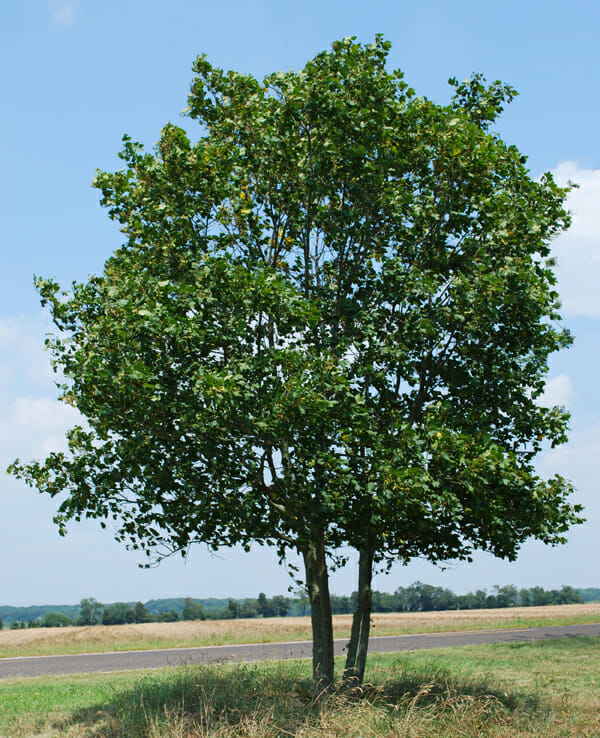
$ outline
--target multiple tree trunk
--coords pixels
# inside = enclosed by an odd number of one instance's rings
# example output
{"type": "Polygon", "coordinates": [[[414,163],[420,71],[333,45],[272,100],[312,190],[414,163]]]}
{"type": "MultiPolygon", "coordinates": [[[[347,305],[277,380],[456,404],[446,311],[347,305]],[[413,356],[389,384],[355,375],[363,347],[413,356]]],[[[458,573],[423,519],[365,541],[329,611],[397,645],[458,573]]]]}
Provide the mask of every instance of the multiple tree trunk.
{"type": "MultiPolygon", "coordinates": [[[[330,690],[334,682],[334,647],[332,614],[330,601],[328,575],[324,543],[321,536],[310,544],[303,553],[308,594],[311,607],[311,620],[313,636],[313,676],[314,686],[317,693],[330,690]]],[[[343,686],[350,688],[361,684],[364,678],[368,648],[372,599],[372,569],[374,552],[373,548],[364,548],[359,551],[359,574],[357,603],[353,618],[350,640],[348,644],[346,662],[343,674],[343,686]]]]}

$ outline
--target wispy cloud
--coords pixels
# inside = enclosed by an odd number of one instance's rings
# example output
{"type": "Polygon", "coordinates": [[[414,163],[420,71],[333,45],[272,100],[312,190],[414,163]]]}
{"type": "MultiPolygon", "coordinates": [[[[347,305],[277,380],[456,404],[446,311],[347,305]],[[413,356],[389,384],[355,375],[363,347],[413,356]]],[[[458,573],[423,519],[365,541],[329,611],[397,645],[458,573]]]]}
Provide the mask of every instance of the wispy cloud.
{"type": "Polygon", "coordinates": [[[51,7],[51,15],[53,23],[58,26],[65,27],[71,27],[74,23],[75,14],[79,6],[79,0],[53,0],[51,7]]]}
{"type": "Polygon", "coordinates": [[[537,401],[541,406],[550,407],[557,405],[563,406],[569,409],[574,398],[574,389],[570,378],[566,374],[561,374],[547,381],[544,391],[537,401]]]}
{"type": "Polygon", "coordinates": [[[64,447],[64,431],[82,420],[74,408],[58,401],[54,382],[56,378],[50,367],[50,355],[44,351],[44,335],[50,328],[47,316],[42,311],[34,318],[0,318],[0,474],[17,455],[26,460],[45,455],[51,450],[64,447]]]}
{"type": "Polygon", "coordinates": [[[580,185],[577,189],[572,190],[568,198],[567,205],[573,216],[573,222],[571,228],[557,239],[552,249],[558,260],[558,285],[565,316],[576,316],[600,317],[600,241],[600,169],[586,169],[573,162],[561,162],[553,173],[558,184],[563,185],[570,181],[580,185]]]}

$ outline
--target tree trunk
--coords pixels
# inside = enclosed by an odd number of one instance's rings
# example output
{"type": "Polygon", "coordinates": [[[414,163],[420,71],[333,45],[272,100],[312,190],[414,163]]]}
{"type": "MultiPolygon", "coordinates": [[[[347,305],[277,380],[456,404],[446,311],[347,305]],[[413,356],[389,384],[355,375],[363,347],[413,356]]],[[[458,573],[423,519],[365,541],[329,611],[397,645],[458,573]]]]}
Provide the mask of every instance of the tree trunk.
{"type": "Polygon", "coordinates": [[[343,679],[345,686],[356,686],[362,684],[366,665],[372,604],[372,591],[371,587],[373,558],[374,552],[370,547],[359,550],[359,574],[357,603],[353,618],[351,633],[343,679]]]}
{"type": "Polygon", "coordinates": [[[334,676],[334,654],[332,617],[325,551],[322,537],[317,537],[303,553],[306,573],[306,582],[311,609],[311,619],[313,638],[313,678],[315,691],[319,693],[328,690],[333,686],[334,676]]]}

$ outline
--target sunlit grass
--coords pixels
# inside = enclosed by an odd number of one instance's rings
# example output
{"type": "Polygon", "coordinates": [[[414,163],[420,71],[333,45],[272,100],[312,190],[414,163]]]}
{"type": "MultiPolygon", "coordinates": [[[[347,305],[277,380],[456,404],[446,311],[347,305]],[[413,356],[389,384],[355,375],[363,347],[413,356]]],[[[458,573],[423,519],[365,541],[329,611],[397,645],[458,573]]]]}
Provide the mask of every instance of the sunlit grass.
{"type": "Polygon", "coordinates": [[[0,683],[0,735],[14,738],[63,736],[105,738],[149,738],[234,737],[273,738],[293,735],[302,738],[383,738],[461,736],[467,737],[600,736],[600,638],[578,638],[530,643],[504,644],[422,652],[370,656],[365,687],[351,694],[337,692],[316,699],[311,690],[310,665],[307,661],[236,665],[198,666],[152,671],[21,680],[0,683]]]}

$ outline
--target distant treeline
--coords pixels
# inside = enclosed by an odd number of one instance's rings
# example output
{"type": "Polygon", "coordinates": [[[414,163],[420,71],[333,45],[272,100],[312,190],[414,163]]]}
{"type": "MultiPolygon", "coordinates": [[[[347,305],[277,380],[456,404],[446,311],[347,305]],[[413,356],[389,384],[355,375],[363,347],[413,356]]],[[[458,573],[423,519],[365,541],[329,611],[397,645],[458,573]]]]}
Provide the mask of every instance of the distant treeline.
{"type": "MultiPolygon", "coordinates": [[[[524,588],[520,589],[513,585],[494,586],[491,593],[482,589],[459,596],[449,589],[416,582],[409,586],[398,588],[393,594],[374,591],[372,599],[372,611],[376,613],[393,612],[416,612],[502,608],[581,603],[585,602],[579,591],[569,586],[564,586],[559,590],[546,590],[541,587],[524,588]]],[[[349,597],[332,597],[332,606],[334,613],[353,613],[356,593],[349,597]]]]}
{"type": "Polygon", "coordinates": [[[103,604],[94,598],[82,599],[79,605],[15,607],[0,606],[0,629],[5,626],[14,629],[42,627],[61,627],[69,625],[116,625],[129,623],[170,622],[185,620],[225,619],[271,617],[284,617],[290,614],[293,604],[294,614],[306,614],[308,598],[304,597],[290,598],[279,595],[269,598],[261,592],[258,597],[234,600],[178,598],[151,600],[146,603],[122,602],[103,604]]]}
{"type": "MultiPolygon", "coordinates": [[[[261,592],[257,598],[233,599],[201,599],[187,598],[153,599],[145,603],[121,602],[104,605],[93,598],[85,598],[77,605],[17,607],[0,606],[0,628],[57,627],[72,625],[117,624],[192,620],[279,617],[309,614],[308,597],[302,592],[291,598],[279,595],[269,598],[261,592]]],[[[416,612],[499,608],[580,603],[600,600],[600,588],[576,589],[567,585],[558,590],[547,590],[537,587],[519,589],[513,585],[495,586],[492,591],[482,590],[459,595],[446,588],[416,582],[407,587],[400,587],[393,593],[373,591],[373,612],[416,612]]],[[[330,596],[334,614],[353,613],[356,602],[356,592],[348,596],[330,596]]]]}

